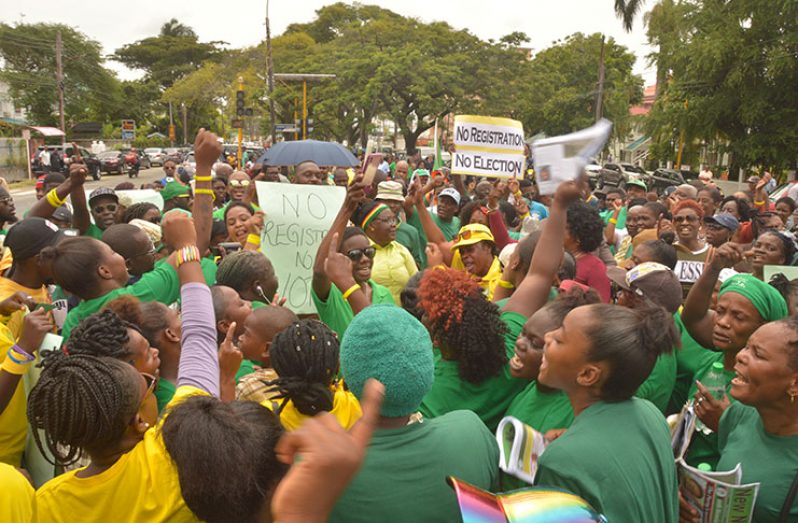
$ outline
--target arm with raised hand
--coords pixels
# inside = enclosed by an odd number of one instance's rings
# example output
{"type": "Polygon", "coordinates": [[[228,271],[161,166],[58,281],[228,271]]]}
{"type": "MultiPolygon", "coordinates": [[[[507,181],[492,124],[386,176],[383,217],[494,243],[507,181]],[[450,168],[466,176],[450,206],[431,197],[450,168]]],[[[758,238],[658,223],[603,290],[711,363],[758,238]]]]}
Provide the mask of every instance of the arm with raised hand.
{"type": "Polygon", "coordinates": [[[577,182],[564,182],[559,186],[555,195],[550,214],[544,224],[542,232],[535,249],[528,272],[506,304],[504,310],[516,312],[528,318],[546,303],[550,288],[562,261],[564,239],[565,235],[567,210],[572,203],[580,198],[581,190],[580,186],[584,181],[577,182]]]}
{"type": "Polygon", "coordinates": [[[329,243],[327,255],[324,261],[324,270],[328,280],[334,284],[346,298],[355,316],[362,310],[370,305],[370,302],[362,288],[357,284],[352,274],[352,261],[345,255],[338,252],[337,248],[339,235],[336,231],[329,243]]]}
{"type": "Polygon", "coordinates": [[[743,249],[739,244],[727,243],[714,250],[711,260],[706,261],[704,270],[699,278],[691,288],[685,301],[681,316],[686,329],[695,340],[706,348],[713,348],[712,334],[715,312],[710,309],[713,291],[722,269],[732,267],[742,259],[743,249]]]}
{"type": "Polygon", "coordinates": [[[358,174],[353,180],[352,184],[348,187],[345,199],[329,230],[322,240],[317,251],[313,269],[312,288],[319,298],[326,301],[329,293],[331,282],[325,270],[325,262],[331,250],[337,252],[338,244],[338,238],[342,237],[351,215],[365,197],[363,178],[363,174],[358,174]]]}
{"type": "Polygon", "coordinates": [[[196,166],[194,197],[192,211],[196,230],[197,246],[201,254],[205,254],[209,247],[211,239],[212,218],[214,194],[212,190],[211,171],[213,164],[221,153],[223,147],[214,133],[201,128],[196,135],[194,147],[196,166]]]}
{"type": "Polygon", "coordinates": [[[88,170],[81,157],[76,145],[72,144],[75,154],[69,168],[69,172],[66,180],[41,199],[35,202],[29,212],[28,217],[35,217],[50,218],[55,210],[71,195],[75,212],[73,218],[74,225],[82,234],[88,227],[89,221],[88,210],[85,203],[84,183],[88,170]],[[83,195],[84,204],[81,210],[76,204],[75,197],[78,193],[83,195]]]}
{"type": "MultiPolygon", "coordinates": [[[[434,243],[438,246],[444,258],[443,260],[446,265],[451,266],[452,256],[450,247],[452,243],[447,241],[443,233],[433,220],[428,210],[424,204],[424,194],[428,191],[420,189],[420,180],[416,179],[414,182],[416,186],[413,203],[416,209],[418,219],[421,224],[428,243],[434,243]]],[[[431,183],[426,186],[432,188],[431,183]]]]}
{"type": "Polygon", "coordinates": [[[215,397],[219,397],[219,366],[216,339],[216,327],[210,290],[205,282],[200,263],[201,254],[196,246],[196,231],[193,219],[183,213],[169,213],[164,217],[162,225],[165,234],[174,239],[176,251],[173,255],[181,286],[181,319],[182,323],[181,346],[177,386],[191,386],[204,390],[215,397]]]}

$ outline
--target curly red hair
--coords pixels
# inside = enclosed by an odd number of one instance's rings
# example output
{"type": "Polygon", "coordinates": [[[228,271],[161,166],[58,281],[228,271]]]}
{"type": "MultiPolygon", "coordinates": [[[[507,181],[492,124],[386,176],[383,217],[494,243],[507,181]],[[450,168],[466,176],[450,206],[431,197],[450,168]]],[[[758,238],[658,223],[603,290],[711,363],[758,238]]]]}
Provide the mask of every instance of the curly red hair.
{"type": "Polygon", "coordinates": [[[678,202],[671,211],[674,216],[680,211],[686,208],[690,209],[696,212],[699,218],[699,220],[703,220],[704,215],[704,211],[700,204],[698,204],[695,200],[689,199],[685,199],[678,202]]]}
{"type": "Polygon", "coordinates": [[[427,272],[422,279],[418,289],[419,304],[431,322],[436,323],[443,317],[447,318],[443,329],[448,330],[453,322],[458,323],[462,322],[465,299],[476,294],[482,293],[482,289],[474,278],[464,271],[449,269],[434,269],[427,272]]]}

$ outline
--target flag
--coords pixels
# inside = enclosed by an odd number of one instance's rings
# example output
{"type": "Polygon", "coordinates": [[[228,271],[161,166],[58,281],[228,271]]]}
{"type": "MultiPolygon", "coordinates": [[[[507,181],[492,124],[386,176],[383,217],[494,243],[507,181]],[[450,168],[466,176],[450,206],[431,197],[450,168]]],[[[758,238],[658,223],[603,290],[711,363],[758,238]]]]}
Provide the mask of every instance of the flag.
{"type": "Polygon", "coordinates": [[[438,124],[437,119],[435,120],[434,135],[435,157],[433,167],[433,171],[439,170],[444,164],[441,154],[441,143],[438,137],[438,124]]]}

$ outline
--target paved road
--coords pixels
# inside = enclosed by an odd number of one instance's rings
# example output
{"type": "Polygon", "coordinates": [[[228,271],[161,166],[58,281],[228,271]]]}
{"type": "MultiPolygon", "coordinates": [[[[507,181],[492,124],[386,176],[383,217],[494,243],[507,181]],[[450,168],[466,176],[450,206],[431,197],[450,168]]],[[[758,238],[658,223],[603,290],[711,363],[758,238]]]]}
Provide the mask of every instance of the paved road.
{"type": "MultiPolygon", "coordinates": [[[[118,184],[123,182],[130,181],[135,184],[137,188],[143,183],[151,182],[164,176],[164,172],[160,166],[140,171],[138,178],[131,179],[126,176],[116,174],[110,175],[105,173],[100,181],[95,181],[89,178],[85,184],[86,188],[92,190],[98,187],[114,187],[118,184]]],[[[16,213],[18,217],[22,217],[23,213],[29,209],[35,201],[35,191],[32,186],[13,190],[11,192],[16,208],[16,213]]]]}

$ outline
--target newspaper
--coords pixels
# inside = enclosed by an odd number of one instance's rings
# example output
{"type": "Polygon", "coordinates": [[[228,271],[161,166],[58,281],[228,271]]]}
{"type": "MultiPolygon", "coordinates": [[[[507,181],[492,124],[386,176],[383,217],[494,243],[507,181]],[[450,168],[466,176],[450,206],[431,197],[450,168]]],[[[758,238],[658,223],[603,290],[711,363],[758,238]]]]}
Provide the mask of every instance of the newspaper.
{"type": "Polygon", "coordinates": [[[496,436],[500,452],[500,460],[499,465],[501,470],[531,484],[534,481],[538,466],[538,459],[544,451],[547,444],[542,434],[514,417],[508,416],[502,419],[496,430],[496,436]]]}
{"type": "Polygon", "coordinates": [[[535,173],[539,193],[543,195],[554,194],[558,186],[563,182],[577,179],[590,159],[601,151],[610,135],[612,124],[609,120],[601,119],[593,126],[570,134],[538,140],[533,143],[533,150],[535,173]]]}
{"type": "Polygon", "coordinates": [[[675,419],[669,420],[671,425],[672,447],[676,461],[680,490],[686,501],[699,512],[700,523],[751,523],[754,506],[760,484],[756,483],[742,485],[742,468],[740,464],[730,471],[702,471],[687,464],[683,459],[699,421],[694,409],[694,401],[689,400],[675,419]]]}

